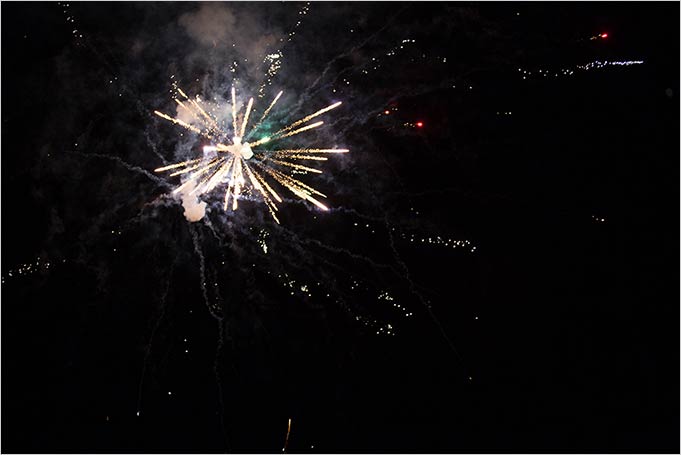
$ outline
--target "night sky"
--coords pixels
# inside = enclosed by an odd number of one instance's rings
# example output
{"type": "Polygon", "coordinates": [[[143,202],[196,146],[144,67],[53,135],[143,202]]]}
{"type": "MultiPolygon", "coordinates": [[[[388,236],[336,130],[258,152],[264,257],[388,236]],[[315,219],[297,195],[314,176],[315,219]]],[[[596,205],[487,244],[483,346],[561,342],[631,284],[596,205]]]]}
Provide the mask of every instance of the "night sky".
{"type": "Polygon", "coordinates": [[[2,452],[278,452],[604,452],[679,452],[679,3],[152,3],[2,3],[2,452]],[[205,217],[190,223],[174,190],[184,178],[153,171],[160,166],[201,157],[206,139],[153,115],[156,110],[175,116],[174,83],[190,96],[218,102],[227,116],[233,84],[242,107],[251,95],[259,115],[280,90],[284,91],[262,135],[340,100],[344,104],[322,116],[323,126],[281,141],[294,147],[350,149],[314,165],[325,172],[295,176],[326,195],[326,212],[279,186],[278,225],[257,193],[242,194],[237,211],[222,209],[226,184],[203,196],[205,217]]]}

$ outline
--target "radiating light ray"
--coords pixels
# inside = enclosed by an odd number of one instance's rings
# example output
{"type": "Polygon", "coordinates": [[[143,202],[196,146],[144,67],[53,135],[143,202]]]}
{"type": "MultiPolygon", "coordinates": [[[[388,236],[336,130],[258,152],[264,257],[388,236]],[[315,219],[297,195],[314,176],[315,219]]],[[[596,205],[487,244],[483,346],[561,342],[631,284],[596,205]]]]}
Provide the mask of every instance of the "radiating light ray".
{"type": "Polygon", "coordinates": [[[238,198],[241,192],[241,188],[243,180],[242,171],[242,160],[237,158],[233,172],[234,187],[233,194],[232,210],[237,210],[238,206],[238,198]]]}
{"type": "Polygon", "coordinates": [[[274,150],[271,152],[282,153],[280,154],[287,153],[312,153],[316,154],[321,153],[346,153],[350,151],[347,149],[312,149],[303,148],[299,149],[292,149],[274,150]]]}
{"type": "Polygon", "coordinates": [[[219,163],[219,161],[215,161],[192,174],[188,180],[179,187],[173,191],[174,195],[178,193],[192,182],[196,183],[195,182],[197,177],[203,174],[209,170],[214,166],[219,163]]]}
{"type": "Polygon", "coordinates": [[[264,171],[272,176],[277,182],[290,189],[290,187],[294,187],[299,189],[306,193],[316,194],[322,197],[326,197],[326,195],[296,179],[290,176],[270,167],[263,167],[264,171]]]}
{"type": "Polygon", "coordinates": [[[255,174],[247,164],[245,168],[250,179],[254,187],[261,193],[271,215],[279,225],[279,220],[274,212],[278,210],[276,206],[272,201],[268,195],[263,187],[257,179],[254,174],[255,174]]]}
{"type": "Polygon", "coordinates": [[[174,98],[174,101],[181,107],[186,111],[192,115],[192,117],[199,122],[203,122],[201,118],[196,114],[196,112],[187,106],[183,102],[176,98],[174,98]]]}
{"type": "Polygon", "coordinates": [[[305,166],[297,164],[287,162],[280,160],[272,159],[271,161],[277,164],[289,167],[295,169],[321,174],[323,171],[305,166]]]}
{"type": "Polygon", "coordinates": [[[202,193],[205,193],[213,190],[222,179],[222,178],[228,174],[236,158],[230,157],[226,164],[222,166],[219,170],[208,183],[202,193]]]}
{"type": "Polygon", "coordinates": [[[236,93],[235,88],[233,85],[231,89],[232,107],[233,128],[234,134],[238,130],[237,125],[237,120],[236,99],[236,93]]]}
{"type": "Polygon", "coordinates": [[[178,87],[176,87],[179,94],[186,100],[190,102],[191,106],[197,110],[195,111],[190,108],[184,103],[176,98],[175,97],[175,101],[182,107],[189,112],[200,122],[205,124],[215,131],[219,131],[219,127],[215,119],[211,116],[202,108],[198,102],[190,98],[178,87]],[[197,115],[197,112],[202,115],[200,116],[197,115]]]}
{"type": "Polygon", "coordinates": [[[183,162],[173,164],[155,169],[154,172],[162,172],[167,170],[174,169],[179,167],[186,166],[203,160],[200,158],[198,159],[185,161],[183,162]]]}
{"type": "Polygon", "coordinates": [[[300,133],[320,126],[325,122],[320,121],[289,132],[281,136],[277,137],[267,137],[253,143],[250,145],[253,147],[272,141],[276,139],[281,139],[293,136],[300,133]]]}
{"type": "Polygon", "coordinates": [[[241,132],[239,136],[242,137],[244,136],[249,117],[252,107],[254,99],[252,98],[251,97],[248,103],[241,128],[241,132]]]}
{"type": "Polygon", "coordinates": [[[283,201],[282,200],[279,195],[275,192],[267,182],[259,173],[255,172],[254,173],[254,174],[256,178],[269,192],[275,200],[281,203],[283,201]]]}
{"type": "Polygon", "coordinates": [[[189,99],[190,102],[197,110],[208,122],[214,130],[219,130],[219,127],[217,123],[213,117],[209,114],[200,106],[198,102],[192,99],[189,99]]]}
{"type": "Polygon", "coordinates": [[[284,155],[274,154],[275,159],[276,158],[297,159],[306,160],[310,160],[325,161],[329,159],[326,157],[315,156],[307,155],[292,155],[286,154],[284,155]]]}
{"type": "Polygon", "coordinates": [[[173,118],[165,114],[158,111],[153,112],[160,117],[179,125],[187,129],[202,135],[212,140],[212,137],[203,132],[199,129],[180,120],[176,118],[173,118]]]}
{"type": "Polygon", "coordinates": [[[339,101],[327,107],[322,109],[299,120],[284,128],[273,135],[273,136],[277,136],[279,134],[294,128],[309,121],[310,120],[331,110],[334,109],[343,103],[339,101]]]}
{"type": "Polygon", "coordinates": [[[227,189],[225,193],[224,205],[223,209],[226,211],[228,209],[229,205],[229,197],[232,192],[232,190],[234,183],[234,172],[232,169],[232,178],[229,179],[229,183],[227,189]]]}
{"type": "MultiPolygon", "coordinates": [[[[198,184],[195,187],[189,194],[193,194],[197,192],[210,180],[215,177],[215,175],[222,169],[218,167],[213,173],[208,175],[198,184]]],[[[215,163],[215,165],[219,164],[225,160],[224,158],[215,163]]],[[[203,193],[203,191],[200,192],[203,193]]]]}
{"type": "MultiPolygon", "coordinates": [[[[211,159],[204,158],[189,160],[157,168],[156,172],[175,170],[169,176],[190,174],[183,183],[172,192],[176,195],[192,184],[189,194],[198,196],[210,192],[222,183],[226,184],[223,206],[224,210],[237,210],[242,195],[259,194],[274,220],[279,224],[277,203],[283,202],[277,191],[267,180],[270,179],[288,190],[300,199],[308,201],[324,211],[329,209],[315,197],[327,197],[323,193],[295,178],[290,174],[308,172],[321,174],[322,170],[296,163],[290,160],[328,161],[324,154],[347,153],[347,149],[302,148],[276,150],[255,148],[260,145],[296,135],[322,125],[323,121],[303,125],[310,120],[338,107],[341,103],[334,103],[283,128],[270,137],[264,136],[251,144],[243,139],[253,110],[254,99],[250,97],[242,119],[238,114],[235,86],[231,88],[232,114],[232,131],[220,127],[216,120],[200,104],[200,99],[193,100],[177,87],[177,91],[185,100],[173,98],[181,108],[187,111],[199,123],[195,126],[157,111],[153,111],[162,118],[205,137],[231,138],[232,144],[215,143],[204,146],[204,151],[218,152],[218,156],[211,159]]],[[[284,92],[279,92],[249,133],[250,136],[271,111],[284,92]]]]}
{"type": "Polygon", "coordinates": [[[274,106],[279,98],[282,96],[283,92],[284,91],[280,91],[276,96],[272,102],[264,112],[260,119],[258,121],[254,126],[250,132],[249,131],[248,137],[250,137],[262,123],[274,106]]]}
{"type": "MultiPolygon", "coordinates": [[[[174,176],[183,174],[199,168],[202,166],[202,163],[200,163],[196,165],[186,169],[172,173],[170,176],[174,176]]],[[[212,161],[208,163],[209,165],[215,161],[216,160],[212,160],[212,161]]]]}

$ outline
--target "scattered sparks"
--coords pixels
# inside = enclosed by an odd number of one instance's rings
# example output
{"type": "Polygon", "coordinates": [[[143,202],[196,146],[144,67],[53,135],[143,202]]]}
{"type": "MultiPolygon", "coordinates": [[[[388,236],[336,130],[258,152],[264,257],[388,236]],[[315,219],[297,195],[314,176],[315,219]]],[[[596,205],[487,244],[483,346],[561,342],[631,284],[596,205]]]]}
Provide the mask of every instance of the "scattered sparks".
{"type": "Polygon", "coordinates": [[[263,136],[252,142],[248,142],[249,137],[255,133],[284,92],[279,92],[247,135],[248,122],[253,109],[254,99],[250,97],[240,125],[237,104],[236,89],[232,86],[231,93],[232,129],[220,124],[216,117],[202,107],[200,98],[190,99],[181,89],[176,89],[185,101],[175,99],[179,106],[191,115],[195,122],[191,124],[158,111],[153,111],[156,115],[214,142],[203,147],[204,157],[172,164],[157,168],[155,172],[173,171],[170,176],[189,174],[188,178],[172,192],[176,194],[187,188],[191,189],[191,194],[201,195],[210,192],[220,183],[226,184],[224,199],[224,210],[238,210],[238,201],[247,188],[251,193],[259,193],[273,218],[278,223],[276,202],[282,202],[281,198],[267,181],[266,176],[298,197],[311,203],[323,210],[329,209],[312,195],[327,197],[291,175],[323,172],[321,170],[300,164],[299,160],[326,161],[324,154],[347,153],[348,149],[265,149],[257,147],[284,139],[321,126],[324,122],[307,123],[311,120],[341,105],[340,101],[304,117],[268,136],[263,136]],[[231,144],[225,145],[222,138],[231,138],[231,144]]]}
{"type": "Polygon", "coordinates": [[[50,261],[45,261],[38,257],[34,262],[30,263],[22,264],[17,267],[12,269],[6,270],[6,275],[3,275],[1,279],[2,283],[4,283],[7,277],[13,278],[32,275],[39,272],[44,272],[49,270],[51,265],[50,261]]]}
{"type": "Polygon", "coordinates": [[[540,69],[532,71],[518,68],[518,71],[524,80],[532,76],[551,77],[572,76],[578,71],[588,71],[596,69],[602,69],[608,67],[626,67],[644,64],[644,60],[614,61],[603,61],[598,60],[582,65],[577,65],[571,68],[564,68],[557,70],[552,70],[540,69]]]}

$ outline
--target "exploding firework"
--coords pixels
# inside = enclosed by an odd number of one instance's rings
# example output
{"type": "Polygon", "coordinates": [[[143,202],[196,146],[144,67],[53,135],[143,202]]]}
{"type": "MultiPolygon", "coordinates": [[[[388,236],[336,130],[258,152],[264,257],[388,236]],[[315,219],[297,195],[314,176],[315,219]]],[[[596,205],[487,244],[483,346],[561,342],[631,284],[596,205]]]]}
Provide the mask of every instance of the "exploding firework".
{"type": "Polygon", "coordinates": [[[263,136],[252,142],[247,141],[263,123],[283,93],[279,92],[248,133],[246,131],[253,108],[253,98],[249,99],[244,114],[240,115],[241,109],[237,109],[236,90],[232,86],[231,95],[231,125],[218,119],[198,97],[191,99],[179,87],[177,91],[181,98],[173,98],[181,109],[193,119],[192,124],[158,111],[154,111],[158,116],[208,139],[212,145],[204,146],[203,157],[156,168],[155,172],[173,171],[170,176],[189,174],[188,178],[174,190],[174,194],[185,192],[197,196],[213,191],[217,186],[225,187],[223,210],[237,210],[239,199],[247,190],[251,193],[259,193],[275,221],[279,223],[276,213],[278,209],[276,202],[282,203],[282,199],[271,183],[276,182],[302,200],[307,200],[323,210],[329,209],[316,198],[327,196],[293,176],[292,174],[323,173],[318,169],[300,163],[310,161],[327,161],[327,154],[346,153],[347,149],[302,148],[292,149],[275,149],[270,146],[277,141],[321,126],[324,122],[307,123],[313,119],[341,105],[337,102],[304,117],[267,136],[263,136]]]}

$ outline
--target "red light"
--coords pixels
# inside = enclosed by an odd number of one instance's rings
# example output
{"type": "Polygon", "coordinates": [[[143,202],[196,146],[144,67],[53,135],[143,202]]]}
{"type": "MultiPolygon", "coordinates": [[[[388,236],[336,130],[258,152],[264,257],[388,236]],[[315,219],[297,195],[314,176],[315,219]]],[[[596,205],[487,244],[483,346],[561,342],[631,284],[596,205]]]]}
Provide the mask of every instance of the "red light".
{"type": "Polygon", "coordinates": [[[604,39],[608,37],[608,34],[606,33],[604,33],[600,35],[602,39],[603,38],[604,39]]]}
{"type": "Polygon", "coordinates": [[[420,128],[423,127],[423,122],[418,122],[417,121],[416,126],[420,128]]]}

